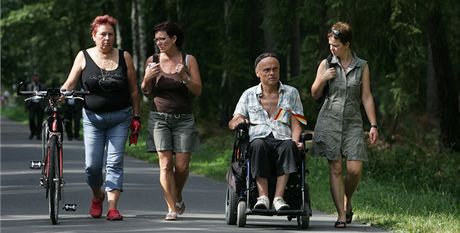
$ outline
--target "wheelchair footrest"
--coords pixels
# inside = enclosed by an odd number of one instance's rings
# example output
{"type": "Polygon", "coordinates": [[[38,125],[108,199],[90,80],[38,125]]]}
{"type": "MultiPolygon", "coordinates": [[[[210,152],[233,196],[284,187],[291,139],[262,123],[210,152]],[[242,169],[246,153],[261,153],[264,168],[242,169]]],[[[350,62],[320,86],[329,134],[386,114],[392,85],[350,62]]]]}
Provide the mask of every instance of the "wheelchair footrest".
{"type": "Polygon", "coordinates": [[[252,209],[248,211],[247,210],[247,214],[261,215],[271,216],[276,215],[280,216],[289,215],[299,215],[303,214],[304,211],[295,209],[296,210],[281,210],[277,211],[274,209],[252,209]]]}

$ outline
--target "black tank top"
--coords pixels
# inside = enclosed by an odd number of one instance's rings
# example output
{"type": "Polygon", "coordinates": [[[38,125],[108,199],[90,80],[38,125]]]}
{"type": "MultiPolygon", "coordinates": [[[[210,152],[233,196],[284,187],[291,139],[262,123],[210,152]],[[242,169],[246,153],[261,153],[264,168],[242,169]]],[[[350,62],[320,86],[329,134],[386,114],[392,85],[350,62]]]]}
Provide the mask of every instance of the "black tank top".
{"type": "Polygon", "coordinates": [[[127,66],[123,55],[123,51],[119,49],[119,58],[118,67],[114,70],[109,71],[102,69],[95,63],[86,50],[84,50],[83,53],[86,61],[86,65],[82,72],[81,79],[83,88],[92,94],[85,96],[85,108],[95,112],[109,112],[119,110],[131,106],[131,101],[127,73],[127,66]]]}

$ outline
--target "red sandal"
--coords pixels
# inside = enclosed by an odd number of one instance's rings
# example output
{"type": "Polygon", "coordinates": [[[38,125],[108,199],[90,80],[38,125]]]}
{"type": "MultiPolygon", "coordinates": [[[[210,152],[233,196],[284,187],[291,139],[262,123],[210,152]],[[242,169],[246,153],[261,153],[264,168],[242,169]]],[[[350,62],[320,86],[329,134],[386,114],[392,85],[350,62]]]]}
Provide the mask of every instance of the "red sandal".
{"type": "Polygon", "coordinates": [[[103,208],[103,202],[105,198],[105,194],[104,193],[102,199],[97,199],[93,197],[91,201],[90,211],[90,215],[94,218],[100,218],[102,214],[103,208]]]}
{"type": "Polygon", "coordinates": [[[111,221],[123,220],[123,217],[117,209],[110,209],[107,214],[107,218],[106,219],[110,221],[111,221]]]}

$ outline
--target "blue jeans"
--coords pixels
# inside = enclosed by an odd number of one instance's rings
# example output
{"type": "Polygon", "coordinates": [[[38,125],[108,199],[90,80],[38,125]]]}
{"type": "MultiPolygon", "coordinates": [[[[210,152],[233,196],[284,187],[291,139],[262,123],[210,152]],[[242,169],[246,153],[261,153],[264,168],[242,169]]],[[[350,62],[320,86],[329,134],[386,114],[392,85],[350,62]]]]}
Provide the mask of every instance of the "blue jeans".
{"type": "Polygon", "coordinates": [[[124,109],[110,112],[100,113],[96,113],[87,109],[83,109],[83,127],[85,151],[85,170],[87,177],[87,184],[94,189],[103,186],[103,167],[105,161],[105,168],[106,172],[105,181],[105,191],[119,190],[122,191],[123,177],[123,161],[127,136],[128,136],[132,112],[132,106],[124,109]]]}

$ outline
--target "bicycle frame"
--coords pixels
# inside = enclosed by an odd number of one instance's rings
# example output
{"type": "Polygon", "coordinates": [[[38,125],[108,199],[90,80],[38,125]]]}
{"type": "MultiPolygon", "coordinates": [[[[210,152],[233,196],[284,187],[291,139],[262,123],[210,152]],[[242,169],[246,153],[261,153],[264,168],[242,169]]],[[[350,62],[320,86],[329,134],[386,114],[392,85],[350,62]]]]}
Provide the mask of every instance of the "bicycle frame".
{"type": "MultiPolygon", "coordinates": [[[[52,136],[56,136],[58,140],[57,139],[58,155],[58,161],[59,165],[58,169],[59,173],[59,184],[62,188],[63,184],[63,125],[63,120],[57,108],[58,107],[54,107],[51,114],[48,116],[43,125],[43,130],[45,130],[44,135],[45,144],[44,145],[44,156],[42,161],[44,166],[42,170],[42,178],[47,189],[49,181],[48,179],[50,171],[49,163],[50,159],[50,141],[49,141],[52,136]]],[[[48,199],[48,191],[46,196],[48,199]]],[[[59,192],[59,198],[61,195],[59,192]]]]}
{"type": "MultiPolygon", "coordinates": [[[[17,94],[20,95],[27,95],[31,97],[25,98],[25,102],[33,99],[43,99],[47,101],[46,113],[47,117],[43,123],[42,132],[42,161],[31,161],[30,169],[41,169],[40,185],[44,187],[46,191],[46,197],[49,201],[49,210],[50,218],[53,224],[57,224],[59,212],[59,204],[63,199],[63,189],[64,185],[63,170],[63,136],[64,128],[63,119],[59,110],[59,104],[62,100],[62,98],[75,98],[83,100],[82,96],[88,94],[87,92],[77,91],[73,91],[67,92],[56,88],[43,91],[20,91],[21,86],[23,86],[22,82],[18,85],[17,94]]],[[[67,211],[76,211],[76,204],[65,204],[63,209],[67,211]]]]}

